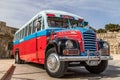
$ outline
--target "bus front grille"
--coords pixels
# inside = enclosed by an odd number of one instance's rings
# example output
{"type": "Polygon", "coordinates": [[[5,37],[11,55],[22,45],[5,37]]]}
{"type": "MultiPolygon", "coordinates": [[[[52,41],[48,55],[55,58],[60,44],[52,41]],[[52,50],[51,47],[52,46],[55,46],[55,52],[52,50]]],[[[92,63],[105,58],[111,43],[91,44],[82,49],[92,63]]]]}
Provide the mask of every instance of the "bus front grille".
{"type": "Polygon", "coordinates": [[[96,51],[96,37],[95,33],[89,33],[91,32],[87,33],[89,32],[84,32],[83,35],[84,43],[84,47],[85,51],[89,50],[90,51],[96,51]]]}

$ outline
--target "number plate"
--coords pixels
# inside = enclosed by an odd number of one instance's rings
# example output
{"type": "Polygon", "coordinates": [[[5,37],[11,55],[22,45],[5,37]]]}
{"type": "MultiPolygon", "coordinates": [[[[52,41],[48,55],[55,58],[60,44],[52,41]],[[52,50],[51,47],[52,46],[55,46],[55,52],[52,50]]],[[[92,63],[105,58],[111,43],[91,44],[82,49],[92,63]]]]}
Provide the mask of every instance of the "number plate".
{"type": "Polygon", "coordinates": [[[98,61],[89,61],[89,65],[93,66],[98,65],[98,61]]]}

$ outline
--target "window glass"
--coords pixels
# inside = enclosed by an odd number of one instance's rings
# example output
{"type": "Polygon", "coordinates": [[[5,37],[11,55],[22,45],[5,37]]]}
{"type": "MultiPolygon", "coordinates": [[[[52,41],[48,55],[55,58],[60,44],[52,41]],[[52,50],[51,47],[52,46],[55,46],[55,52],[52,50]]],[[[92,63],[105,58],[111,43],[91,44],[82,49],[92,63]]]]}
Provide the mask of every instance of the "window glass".
{"type": "Polygon", "coordinates": [[[17,34],[15,34],[14,40],[17,40],[17,34]]]}
{"type": "Polygon", "coordinates": [[[48,20],[48,26],[51,27],[55,27],[64,28],[77,27],[83,27],[83,25],[81,21],[80,20],[70,19],[72,18],[67,18],[53,17],[48,17],[47,22],[48,20]]]}
{"type": "Polygon", "coordinates": [[[37,20],[36,18],[33,22],[33,27],[32,32],[33,34],[36,30],[37,26],[37,20]]]}
{"type": "Polygon", "coordinates": [[[17,38],[19,41],[20,37],[20,32],[18,32],[18,36],[17,38]]]}
{"type": "Polygon", "coordinates": [[[27,25],[25,28],[25,38],[27,35],[27,25]]]}
{"type": "Polygon", "coordinates": [[[27,33],[26,35],[28,36],[29,32],[29,24],[26,29],[27,30],[26,34],[27,33]]]}
{"type": "Polygon", "coordinates": [[[22,38],[22,34],[21,33],[22,31],[20,31],[20,40],[22,38]]]}
{"type": "Polygon", "coordinates": [[[21,31],[21,40],[23,37],[23,28],[21,31]]]}
{"type": "Polygon", "coordinates": [[[43,23],[41,23],[42,25],[42,29],[46,28],[45,27],[44,22],[44,18],[41,22],[43,23]]]}
{"type": "Polygon", "coordinates": [[[15,40],[18,40],[18,36],[19,34],[17,32],[15,40]]]}
{"type": "Polygon", "coordinates": [[[41,30],[41,17],[39,17],[37,23],[37,31],[41,30]]]}
{"type": "Polygon", "coordinates": [[[48,17],[48,26],[53,27],[68,28],[69,27],[68,23],[68,19],[66,19],[55,17],[50,18],[52,17],[48,17]]]}
{"type": "Polygon", "coordinates": [[[30,23],[29,26],[28,34],[29,36],[32,32],[32,23],[30,23]]]}
{"type": "Polygon", "coordinates": [[[22,30],[23,32],[22,38],[26,37],[25,36],[25,28],[22,30]]]}

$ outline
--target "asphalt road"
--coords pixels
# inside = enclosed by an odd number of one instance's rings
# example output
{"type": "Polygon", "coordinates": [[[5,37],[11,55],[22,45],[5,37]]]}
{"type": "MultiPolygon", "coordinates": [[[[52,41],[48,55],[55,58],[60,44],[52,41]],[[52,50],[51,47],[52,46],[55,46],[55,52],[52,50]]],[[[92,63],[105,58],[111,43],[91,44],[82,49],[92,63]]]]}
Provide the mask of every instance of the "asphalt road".
{"type": "Polygon", "coordinates": [[[109,64],[106,70],[107,71],[102,72],[104,73],[98,74],[92,74],[87,71],[84,67],[75,67],[71,68],[73,67],[68,68],[68,71],[63,78],[53,78],[48,75],[45,70],[43,66],[43,65],[36,64],[32,63],[22,64],[14,64],[14,60],[0,60],[0,63],[2,63],[0,66],[0,77],[2,77],[5,72],[11,64],[13,64],[17,67],[16,68],[13,75],[12,74],[12,79],[10,80],[120,80],[120,55],[114,55],[114,60],[110,61],[109,60],[109,64]],[[3,64],[5,65],[2,65],[3,64]]]}

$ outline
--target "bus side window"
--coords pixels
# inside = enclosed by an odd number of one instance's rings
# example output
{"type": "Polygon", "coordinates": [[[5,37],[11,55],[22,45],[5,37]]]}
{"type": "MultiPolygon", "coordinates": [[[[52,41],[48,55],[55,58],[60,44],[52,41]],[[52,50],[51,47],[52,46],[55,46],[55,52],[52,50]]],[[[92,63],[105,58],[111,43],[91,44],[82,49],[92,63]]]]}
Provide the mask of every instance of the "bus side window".
{"type": "Polygon", "coordinates": [[[37,23],[37,31],[41,30],[41,17],[39,17],[37,23]]]}
{"type": "Polygon", "coordinates": [[[41,21],[42,29],[45,29],[44,21],[43,17],[41,21]]]}
{"type": "Polygon", "coordinates": [[[21,30],[21,40],[23,37],[23,30],[21,30]]]}
{"type": "Polygon", "coordinates": [[[36,32],[37,25],[37,21],[39,20],[35,19],[33,22],[33,29],[32,33],[36,32]]]}
{"type": "Polygon", "coordinates": [[[20,39],[22,39],[22,33],[21,35],[22,29],[20,32],[20,39]]]}
{"type": "Polygon", "coordinates": [[[19,31],[16,35],[16,36],[15,40],[19,40],[19,31]]]}
{"type": "Polygon", "coordinates": [[[18,32],[17,34],[15,34],[14,40],[16,41],[18,36],[18,32]]]}
{"type": "Polygon", "coordinates": [[[29,25],[28,35],[30,35],[32,32],[32,21],[29,25]]]}
{"type": "Polygon", "coordinates": [[[27,35],[27,26],[23,29],[25,29],[25,38],[27,35]]]}
{"type": "Polygon", "coordinates": [[[23,36],[23,30],[21,30],[21,40],[23,36]]]}
{"type": "Polygon", "coordinates": [[[17,40],[21,39],[20,38],[20,32],[18,32],[18,35],[17,40]]]}
{"type": "Polygon", "coordinates": [[[26,30],[27,31],[26,33],[27,37],[29,34],[29,25],[27,25],[26,30]]]}
{"type": "Polygon", "coordinates": [[[23,33],[22,38],[26,37],[25,36],[25,28],[23,28],[23,33]]]}

